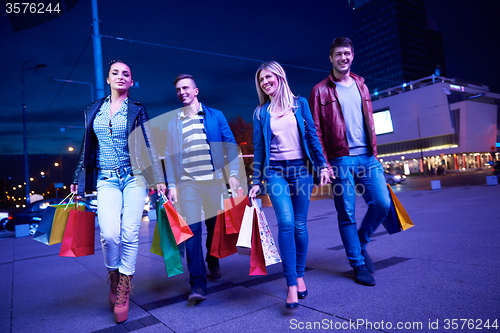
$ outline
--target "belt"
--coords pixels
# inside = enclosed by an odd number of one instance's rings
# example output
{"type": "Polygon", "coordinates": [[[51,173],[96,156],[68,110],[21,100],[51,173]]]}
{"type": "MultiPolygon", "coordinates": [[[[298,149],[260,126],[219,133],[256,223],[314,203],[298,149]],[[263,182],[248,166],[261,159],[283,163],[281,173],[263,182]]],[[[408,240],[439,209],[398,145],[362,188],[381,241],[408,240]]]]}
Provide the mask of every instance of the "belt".
{"type": "Polygon", "coordinates": [[[130,166],[126,167],[121,167],[116,169],[110,170],[102,169],[99,171],[106,173],[110,174],[110,175],[114,173],[119,177],[122,178],[130,174],[132,174],[132,167],[130,166]]]}

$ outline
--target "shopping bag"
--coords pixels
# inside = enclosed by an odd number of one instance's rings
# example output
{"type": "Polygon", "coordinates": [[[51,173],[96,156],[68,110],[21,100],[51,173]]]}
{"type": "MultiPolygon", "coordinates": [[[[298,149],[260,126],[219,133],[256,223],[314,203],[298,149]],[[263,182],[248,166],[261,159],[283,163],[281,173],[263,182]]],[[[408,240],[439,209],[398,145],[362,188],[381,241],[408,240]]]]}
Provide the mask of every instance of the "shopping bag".
{"type": "Polygon", "coordinates": [[[402,230],[406,230],[414,226],[414,225],[406,211],[400,202],[397,198],[391,187],[387,184],[388,189],[390,197],[391,204],[389,212],[387,216],[382,223],[384,227],[385,227],[389,234],[393,234],[398,232],[402,230]]]}
{"type": "Polygon", "coordinates": [[[401,231],[401,229],[393,201],[391,200],[391,205],[388,214],[382,223],[384,227],[390,235],[401,231]]]}
{"type": "Polygon", "coordinates": [[[225,226],[225,213],[223,210],[219,210],[216,220],[210,255],[220,259],[224,258],[237,252],[236,244],[238,239],[238,234],[227,234],[225,226]]]}
{"type": "Polygon", "coordinates": [[[95,230],[95,213],[87,211],[71,210],[68,219],[64,233],[59,256],[64,257],[80,257],[94,254],[95,230]]]}
{"type": "Polygon", "coordinates": [[[84,211],[86,207],[82,204],[61,204],[69,197],[66,197],[60,204],[47,207],[43,214],[33,239],[45,244],[50,245],[61,243],[63,238],[70,211],[75,210],[84,211]]]}
{"type": "Polygon", "coordinates": [[[255,207],[257,217],[258,225],[258,229],[260,234],[260,238],[266,266],[282,262],[275,242],[268,224],[267,220],[263,211],[259,207],[255,200],[253,198],[252,203],[253,207],[255,207]]]}
{"type": "Polygon", "coordinates": [[[251,255],[252,235],[252,231],[253,225],[257,220],[256,212],[255,211],[255,207],[246,206],[242,220],[241,226],[238,237],[237,243],[236,243],[238,254],[245,255],[251,255]]]}
{"type": "Polygon", "coordinates": [[[161,204],[156,205],[157,217],[157,221],[154,232],[152,244],[150,252],[159,255],[163,257],[167,275],[170,277],[183,273],[181,257],[176,241],[171,229],[164,206],[161,204]]]}
{"type": "Polygon", "coordinates": [[[254,220],[254,222],[252,225],[252,238],[249,275],[267,275],[266,265],[263,251],[262,242],[261,243],[259,228],[257,220],[254,220]]]}
{"type": "Polygon", "coordinates": [[[52,206],[48,206],[43,213],[34,236],[34,240],[38,241],[47,245],[49,245],[49,242],[51,234],[52,226],[56,210],[56,205],[52,206]]]}
{"type": "Polygon", "coordinates": [[[171,202],[167,200],[163,205],[173,234],[177,245],[178,245],[193,236],[193,234],[190,228],[186,222],[178,212],[176,211],[171,202]]]}
{"type": "Polygon", "coordinates": [[[392,190],[392,189],[388,184],[389,191],[391,195],[391,199],[394,203],[395,208],[401,228],[403,231],[408,229],[414,226],[414,224],[405,209],[392,190]]]}
{"type": "Polygon", "coordinates": [[[235,234],[239,233],[241,224],[246,207],[250,205],[249,201],[248,196],[241,196],[234,198],[224,199],[225,225],[227,234],[235,234]]]}

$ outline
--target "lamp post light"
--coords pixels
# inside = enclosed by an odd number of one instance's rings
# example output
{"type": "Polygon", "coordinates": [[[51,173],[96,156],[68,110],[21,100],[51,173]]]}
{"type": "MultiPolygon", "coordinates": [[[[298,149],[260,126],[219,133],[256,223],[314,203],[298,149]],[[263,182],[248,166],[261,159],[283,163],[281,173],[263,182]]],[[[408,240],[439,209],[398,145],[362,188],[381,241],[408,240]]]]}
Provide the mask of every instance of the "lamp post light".
{"type": "Polygon", "coordinates": [[[94,101],[94,89],[92,83],[88,82],[80,81],[71,80],[63,79],[53,79],[56,81],[64,82],[75,83],[84,84],[88,84],[90,85],[91,93],[91,98],[92,104],[94,101]]]}
{"type": "Polygon", "coordinates": [[[60,146],[59,151],[59,161],[55,163],[54,164],[55,167],[60,167],[60,183],[63,185],[56,185],[56,183],[54,183],[54,185],[56,193],[56,199],[58,195],[58,190],[59,188],[63,188],[64,190],[64,172],[63,170],[64,164],[62,160],[62,153],[63,149],[68,151],[69,152],[73,152],[74,150],[75,149],[71,146],[68,147],[60,146]]]}
{"type": "Polygon", "coordinates": [[[28,157],[27,141],[26,122],[26,108],[25,99],[24,76],[24,71],[34,69],[36,71],[40,68],[46,67],[46,64],[37,64],[29,59],[23,63],[21,71],[21,78],[22,100],[22,109],[23,131],[23,142],[24,164],[24,176],[25,184],[26,205],[30,204],[30,185],[28,157]],[[31,67],[25,68],[26,64],[31,64],[35,65],[31,67]]]}
{"type": "MultiPolygon", "coordinates": [[[[66,147],[61,146],[59,150],[60,156],[59,160],[59,164],[54,166],[56,166],[56,167],[60,166],[61,168],[61,182],[64,182],[63,166],[62,155],[62,150],[66,147]]],[[[69,152],[73,152],[74,150],[75,149],[71,146],[70,146],[65,149],[69,152]]]]}

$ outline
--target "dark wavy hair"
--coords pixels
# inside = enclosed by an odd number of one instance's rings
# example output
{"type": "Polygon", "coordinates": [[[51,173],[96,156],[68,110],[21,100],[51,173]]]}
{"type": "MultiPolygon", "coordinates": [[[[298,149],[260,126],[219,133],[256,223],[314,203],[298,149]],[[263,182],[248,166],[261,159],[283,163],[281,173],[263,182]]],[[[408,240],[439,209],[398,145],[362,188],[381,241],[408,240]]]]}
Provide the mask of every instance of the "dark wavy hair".
{"type": "Polygon", "coordinates": [[[126,62],[122,60],[112,60],[109,62],[108,75],[109,77],[109,73],[111,69],[111,66],[116,63],[122,63],[129,67],[131,76],[132,74],[132,68],[129,63],[126,62]]]}
{"type": "Polygon", "coordinates": [[[354,53],[354,49],[352,41],[348,38],[346,37],[336,37],[332,42],[330,48],[330,56],[333,56],[333,51],[334,53],[335,48],[340,47],[350,47],[352,52],[353,53],[354,53]]]}

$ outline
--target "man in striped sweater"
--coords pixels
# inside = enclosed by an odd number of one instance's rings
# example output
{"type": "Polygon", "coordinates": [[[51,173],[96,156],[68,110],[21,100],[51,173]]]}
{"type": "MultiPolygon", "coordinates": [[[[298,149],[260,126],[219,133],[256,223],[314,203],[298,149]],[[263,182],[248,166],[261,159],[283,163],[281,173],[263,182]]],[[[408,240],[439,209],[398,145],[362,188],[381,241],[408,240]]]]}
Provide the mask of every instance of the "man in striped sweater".
{"type": "Polygon", "coordinates": [[[177,77],[174,82],[179,100],[183,103],[183,107],[177,112],[177,116],[169,122],[165,155],[165,167],[167,175],[168,187],[167,197],[174,203],[179,201],[181,213],[189,224],[194,236],[186,241],[186,249],[191,288],[188,300],[192,302],[200,301],[206,299],[206,272],[201,241],[202,228],[201,224],[202,218],[201,214],[203,208],[207,230],[207,254],[206,259],[212,280],[217,281],[222,280],[218,259],[210,255],[210,251],[217,213],[221,206],[221,193],[227,188],[225,180],[229,174],[228,182],[233,194],[237,192],[239,185],[239,162],[237,146],[236,142],[225,117],[221,111],[207,107],[198,101],[199,90],[194,79],[191,75],[183,74],[177,77]]]}

